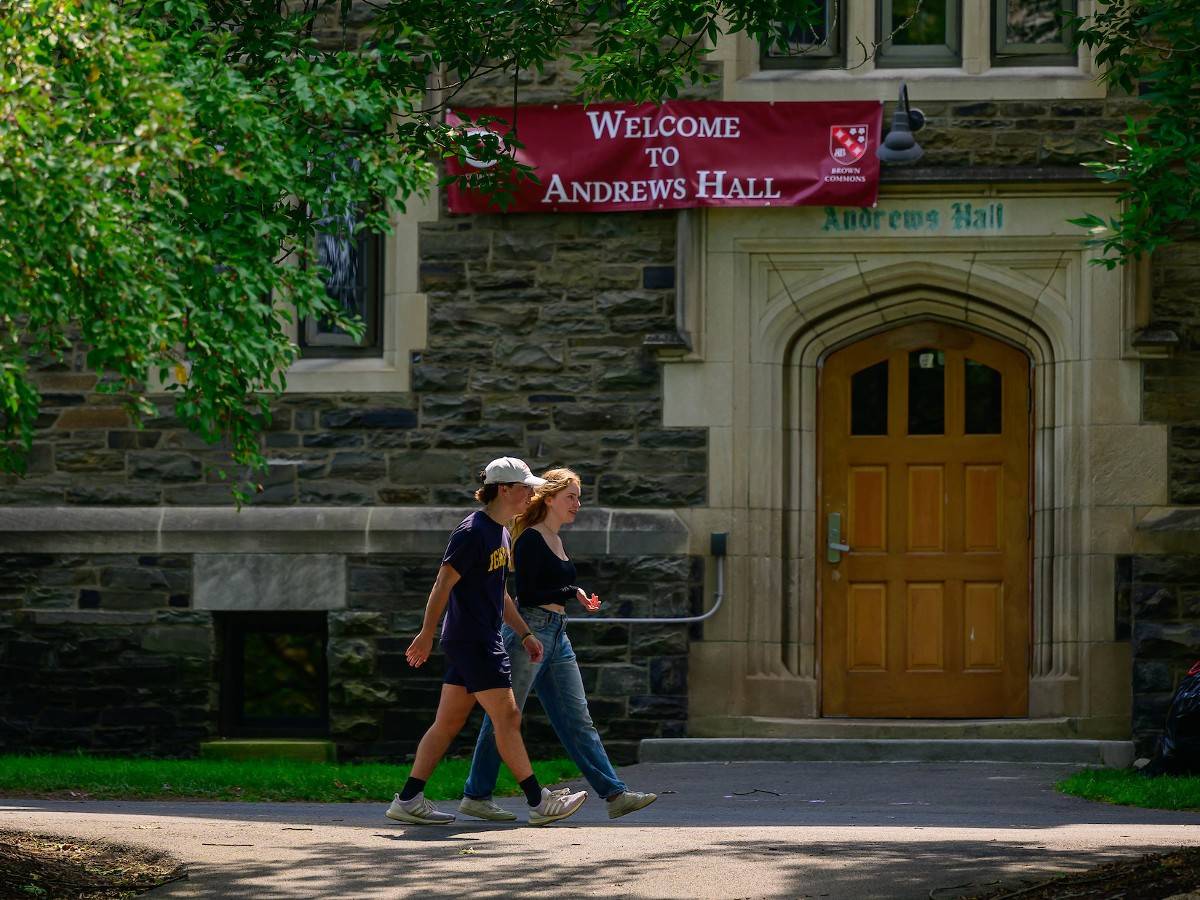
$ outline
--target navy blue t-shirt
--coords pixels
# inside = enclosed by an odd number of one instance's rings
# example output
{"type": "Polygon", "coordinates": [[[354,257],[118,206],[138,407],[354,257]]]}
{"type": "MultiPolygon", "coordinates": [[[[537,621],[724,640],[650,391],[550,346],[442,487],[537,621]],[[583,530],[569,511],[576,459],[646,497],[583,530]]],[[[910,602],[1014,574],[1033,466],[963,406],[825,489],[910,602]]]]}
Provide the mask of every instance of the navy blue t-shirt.
{"type": "Polygon", "coordinates": [[[451,535],[442,563],[451,566],[461,577],[452,589],[441,633],[441,640],[493,644],[500,640],[506,575],[510,557],[510,538],[508,530],[481,511],[476,511],[464,519],[451,535]]]}

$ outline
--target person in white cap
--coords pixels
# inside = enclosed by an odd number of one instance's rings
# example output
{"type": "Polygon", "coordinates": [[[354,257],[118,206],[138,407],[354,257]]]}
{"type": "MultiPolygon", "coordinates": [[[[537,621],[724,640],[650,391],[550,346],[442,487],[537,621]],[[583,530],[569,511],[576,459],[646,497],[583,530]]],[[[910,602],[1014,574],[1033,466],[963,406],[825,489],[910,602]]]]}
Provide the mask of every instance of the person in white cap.
{"type": "MultiPolygon", "coordinates": [[[[581,477],[569,468],[555,468],[542,473],[546,483],[536,488],[529,506],[517,516],[512,527],[516,598],[520,611],[543,648],[542,659],[526,661],[516,656],[516,648],[526,635],[507,626],[501,631],[512,658],[513,692],[522,710],[531,691],[535,691],[551,724],[567,752],[599,796],[604,799],[609,818],[618,818],[646,807],[657,799],[654,793],[631,790],[617,775],[592,719],[578,663],[568,633],[566,607],[574,599],[590,613],[600,609],[600,599],[577,585],[575,564],[567,554],[559,530],[574,522],[581,507],[581,477]]],[[[491,721],[484,717],[458,812],[488,821],[512,821],[517,817],[491,800],[501,765],[491,721]]]]}
{"type": "Polygon", "coordinates": [[[534,774],[520,732],[521,714],[513,696],[510,660],[501,637],[502,621],[526,636],[521,645],[533,662],[542,659],[543,647],[530,631],[504,586],[510,559],[510,535],[505,525],[528,506],[534,488],[543,484],[520,459],[504,457],[491,461],[480,475],[481,485],[474,497],[485,506],[466,517],[452,533],[427,604],[422,627],[405,653],[411,667],[423,666],[431,652],[436,626],[446,612],[440,640],[447,666],[435,720],[419,743],[410,776],[384,815],[408,824],[443,825],[454,822],[455,816],[438,811],[424,796],[424,786],[454,738],[460,733],[477,701],[493,723],[498,752],[524,791],[529,807],[529,824],[544,825],[572,815],[584,804],[588,792],[552,791],[542,787],[534,774]]]}

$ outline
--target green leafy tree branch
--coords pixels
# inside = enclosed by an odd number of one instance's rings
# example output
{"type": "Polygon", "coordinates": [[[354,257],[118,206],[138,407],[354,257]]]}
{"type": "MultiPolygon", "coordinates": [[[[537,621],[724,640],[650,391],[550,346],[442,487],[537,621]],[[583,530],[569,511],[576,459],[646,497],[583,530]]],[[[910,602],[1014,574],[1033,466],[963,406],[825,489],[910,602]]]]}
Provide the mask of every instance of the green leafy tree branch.
{"type": "Polygon", "coordinates": [[[1194,0],[1098,0],[1093,17],[1073,19],[1079,44],[1095,49],[1104,80],[1114,88],[1141,97],[1141,114],[1127,118],[1124,130],[1108,137],[1116,152],[1116,161],[1087,163],[1101,180],[1120,186],[1121,214],[1105,219],[1094,214],[1071,221],[1090,230],[1089,244],[1104,251],[1098,262],[1110,268],[1142,256],[1172,241],[1195,238],[1200,230],[1200,17],[1194,0]]]}
{"type": "Polygon", "coordinates": [[[819,27],[822,9],[811,0],[472,0],[4,0],[0,2],[0,471],[22,472],[39,424],[38,372],[65,367],[73,347],[85,347],[87,368],[101,376],[96,390],[111,392],[138,417],[161,414],[147,389],[154,380],[166,387],[176,419],[210,442],[225,441],[244,498],[248,474],[265,467],[260,436],[297,352],[289,331],[297,318],[315,318],[357,336],[364,326],[327,291],[316,243],[317,232],[383,231],[406,199],[429,188],[445,158],[496,160],[495,167],[471,170],[471,184],[504,196],[514,177],[529,176],[508,151],[519,142],[518,74],[569,59],[583,99],[659,100],[715,75],[704,59],[718,36],[742,31],[760,43],[786,50],[790,35],[819,27]],[[470,83],[500,73],[513,76],[514,139],[508,144],[446,123],[443,113],[470,83]]]}

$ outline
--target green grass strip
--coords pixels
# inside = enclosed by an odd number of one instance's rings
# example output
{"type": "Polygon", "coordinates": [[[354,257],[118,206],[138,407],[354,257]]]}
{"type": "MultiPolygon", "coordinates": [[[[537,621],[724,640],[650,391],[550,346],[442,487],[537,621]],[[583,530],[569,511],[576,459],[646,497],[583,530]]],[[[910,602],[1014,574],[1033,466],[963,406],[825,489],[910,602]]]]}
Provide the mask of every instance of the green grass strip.
{"type": "MultiPolygon", "coordinates": [[[[243,801],[314,801],[318,802],[387,801],[405,784],[411,765],[357,764],[340,765],[290,761],[158,760],[83,756],[24,756],[0,755],[0,797],[80,794],[93,799],[197,799],[243,801]]],[[[430,800],[458,799],[470,764],[466,759],[446,759],[438,767],[424,790],[430,800]]],[[[566,758],[533,763],[539,782],[548,786],[579,777],[579,770],[566,758]]],[[[520,793],[508,769],[502,766],[496,794],[503,797],[520,793]]]]}
{"type": "Polygon", "coordinates": [[[1130,769],[1089,769],[1076,773],[1055,785],[1061,792],[1087,799],[1122,805],[1171,810],[1184,810],[1200,808],[1200,777],[1161,776],[1150,778],[1130,769]]]}

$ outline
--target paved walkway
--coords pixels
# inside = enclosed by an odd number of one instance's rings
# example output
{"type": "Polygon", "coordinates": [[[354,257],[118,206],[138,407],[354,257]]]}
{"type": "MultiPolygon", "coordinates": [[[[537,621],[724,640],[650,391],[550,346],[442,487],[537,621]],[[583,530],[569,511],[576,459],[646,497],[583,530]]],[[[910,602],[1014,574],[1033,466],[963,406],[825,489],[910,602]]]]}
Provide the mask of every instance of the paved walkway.
{"type": "MultiPolygon", "coordinates": [[[[682,763],[633,766],[622,772],[632,787],[663,792],[658,804],[612,823],[594,795],[575,818],[547,828],[486,824],[467,819],[440,829],[402,826],[383,817],[383,804],[286,804],[0,801],[0,826],[109,839],[167,849],[189,863],[191,877],[151,896],[237,898],[538,896],[918,898],[952,898],[997,881],[1081,869],[1106,861],[1200,842],[1200,815],[1111,807],[1059,795],[1051,787],[1070,767],[1008,764],[682,763]]],[[[524,801],[508,799],[502,805],[521,812],[524,801]]]]}

